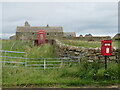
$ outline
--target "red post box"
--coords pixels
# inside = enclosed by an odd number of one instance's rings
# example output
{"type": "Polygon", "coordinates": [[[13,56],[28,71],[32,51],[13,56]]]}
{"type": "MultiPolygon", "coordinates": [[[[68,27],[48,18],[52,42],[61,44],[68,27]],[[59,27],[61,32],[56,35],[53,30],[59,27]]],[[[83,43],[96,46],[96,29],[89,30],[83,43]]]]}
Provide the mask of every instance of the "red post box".
{"type": "Polygon", "coordinates": [[[38,30],[38,46],[40,46],[40,44],[45,44],[46,42],[46,35],[45,30],[38,30]]]}
{"type": "Polygon", "coordinates": [[[112,55],[112,40],[102,40],[101,43],[101,54],[105,56],[109,56],[112,55]]]}

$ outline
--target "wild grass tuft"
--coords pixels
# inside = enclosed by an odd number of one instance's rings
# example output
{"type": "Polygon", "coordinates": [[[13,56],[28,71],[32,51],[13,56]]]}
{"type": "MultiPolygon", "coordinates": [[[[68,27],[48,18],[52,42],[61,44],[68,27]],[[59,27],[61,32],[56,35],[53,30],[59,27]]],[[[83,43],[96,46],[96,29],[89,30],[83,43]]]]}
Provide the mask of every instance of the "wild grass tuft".
{"type": "Polygon", "coordinates": [[[40,86],[47,87],[60,87],[65,86],[63,87],[78,86],[76,87],[85,86],[93,86],[91,85],[97,86],[106,85],[117,84],[118,82],[118,65],[115,63],[109,63],[108,68],[106,71],[103,66],[96,69],[94,65],[96,64],[88,63],[84,63],[86,62],[79,64],[78,65],[66,66],[58,69],[54,69],[38,70],[22,68],[3,68],[3,85],[7,87],[12,86],[28,86],[28,87],[32,85],[35,86],[42,87],[40,86]]]}

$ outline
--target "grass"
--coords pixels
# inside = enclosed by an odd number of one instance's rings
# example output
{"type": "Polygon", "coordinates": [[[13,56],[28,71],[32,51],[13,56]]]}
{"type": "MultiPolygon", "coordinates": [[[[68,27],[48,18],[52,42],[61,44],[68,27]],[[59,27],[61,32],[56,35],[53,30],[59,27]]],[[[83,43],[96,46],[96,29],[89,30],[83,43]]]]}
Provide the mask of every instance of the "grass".
{"type": "MultiPolygon", "coordinates": [[[[95,41],[86,41],[74,40],[70,40],[64,39],[59,41],[61,41],[61,42],[67,45],[75,46],[89,48],[94,48],[101,47],[101,42],[95,41]]],[[[118,41],[113,41],[112,44],[113,47],[118,47],[118,41]]]]}
{"type": "MultiPolygon", "coordinates": [[[[52,69],[40,70],[30,69],[23,67],[17,68],[3,67],[3,79],[2,77],[3,83],[3,87],[57,87],[64,88],[73,87],[94,86],[99,87],[109,85],[114,85],[118,83],[118,64],[113,62],[111,64],[109,61],[108,65],[108,69],[106,70],[104,69],[104,65],[102,62],[101,64],[95,63],[81,62],[80,64],[74,65],[64,66],[58,69],[52,69]]],[[[34,46],[29,42],[25,42],[15,41],[5,40],[7,41],[2,41],[2,49],[5,50],[19,51],[26,52],[28,53],[28,57],[33,58],[54,58],[55,56],[54,47],[49,44],[45,44],[40,47],[34,46]],[[11,50],[11,47],[14,42],[15,42],[15,44],[13,48],[11,50]]],[[[93,44],[94,43],[91,42],[88,46],[87,42],[82,42],[83,44],[82,45],[87,47],[91,45],[92,48],[92,45],[94,45],[94,47],[99,45],[100,43],[97,42],[93,44]]],[[[76,43],[74,43],[74,44],[78,43],[75,41],[71,41],[76,43]]],[[[21,56],[19,55],[21,54],[17,55],[15,56],[21,56]]],[[[79,45],[81,42],[78,42],[79,45]]],[[[6,54],[9,55],[13,55],[11,54],[6,54]]],[[[117,45],[117,44],[118,43],[114,44],[117,45]]]]}
{"type": "MultiPolygon", "coordinates": [[[[23,42],[17,41],[7,40],[3,40],[2,43],[2,47],[3,45],[2,49],[4,50],[11,51],[9,50],[16,51],[27,52],[27,58],[54,58],[56,57],[53,46],[49,44],[44,44],[43,46],[43,43],[40,47],[36,46],[33,46],[31,42],[23,42]],[[14,46],[11,50],[11,48],[14,43],[14,46]]],[[[6,53],[6,56],[19,57],[21,57],[26,58],[26,54],[24,54],[16,53],[18,54],[14,53],[6,53]]],[[[6,61],[15,62],[25,62],[25,59],[17,58],[18,59],[14,58],[5,58],[6,61]]],[[[6,65],[15,66],[25,66],[25,64],[16,63],[18,64],[12,63],[6,63],[6,65]]],[[[43,64],[43,62],[31,62],[27,63],[27,65],[30,64],[30,65],[33,64],[43,64]]],[[[41,61],[39,60],[43,61],[43,59],[27,59],[27,61],[41,61]]],[[[2,55],[4,56],[5,54],[3,51],[2,55]]],[[[30,67],[32,67],[31,65],[30,67]]],[[[42,65],[41,67],[43,67],[42,65]]],[[[4,58],[3,59],[4,61],[4,58]]]]}
{"type": "Polygon", "coordinates": [[[112,46],[115,47],[117,47],[117,49],[120,43],[120,41],[113,41],[113,42],[112,46]]]}
{"type": "Polygon", "coordinates": [[[31,48],[32,46],[30,42],[23,42],[10,40],[2,40],[2,48],[3,50],[14,51],[20,51],[24,52],[28,50],[28,48],[31,48]],[[13,48],[11,48],[13,44],[14,44],[13,48]]]}
{"type": "MultiPolygon", "coordinates": [[[[3,50],[12,51],[16,51],[27,52],[27,57],[30,58],[50,58],[55,57],[55,54],[53,46],[49,45],[51,44],[46,44],[39,46],[41,47],[35,46],[33,46],[31,42],[26,41],[26,42],[17,41],[7,40],[3,40],[2,43],[2,48],[3,50]],[[14,43],[14,45],[12,49],[11,48],[14,43]]],[[[9,55],[9,53],[6,55],[15,56],[21,56],[21,54],[14,54],[10,53],[9,55]]]]}
{"type": "Polygon", "coordinates": [[[32,48],[27,51],[28,53],[28,57],[31,58],[54,58],[55,56],[55,54],[53,46],[52,46],[49,44],[43,44],[45,45],[41,45],[38,49],[38,46],[36,46],[32,48]]]}
{"type": "Polygon", "coordinates": [[[58,87],[62,88],[67,87],[76,87],[91,86],[95,86],[97,87],[109,85],[114,85],[118,83],[118,65],[115,63],[109,63],[108,68],[107,70],[104,69],[102,65],[98,68],[96,68],[97,64],[98,63],[86,63],[84,62],[79,65],[75,65],[63,67],[59,69],[55,69],[37,70],[21,68],[3,68],[3,86],[6,87],[16,87],[14,86],[21,87],[58,87]]]}

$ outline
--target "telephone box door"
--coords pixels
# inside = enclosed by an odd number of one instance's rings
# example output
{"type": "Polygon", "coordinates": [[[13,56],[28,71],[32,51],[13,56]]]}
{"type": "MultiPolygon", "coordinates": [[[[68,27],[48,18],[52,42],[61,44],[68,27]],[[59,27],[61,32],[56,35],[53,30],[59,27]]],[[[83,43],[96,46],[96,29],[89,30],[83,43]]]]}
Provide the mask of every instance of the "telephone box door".
{"type": "Polygon", "coordinates": [[[38,46],[42,45],[40,44],[45,44],[46,42],[46,35],[45,30],[39,30],[38,33],[38,46]]]}

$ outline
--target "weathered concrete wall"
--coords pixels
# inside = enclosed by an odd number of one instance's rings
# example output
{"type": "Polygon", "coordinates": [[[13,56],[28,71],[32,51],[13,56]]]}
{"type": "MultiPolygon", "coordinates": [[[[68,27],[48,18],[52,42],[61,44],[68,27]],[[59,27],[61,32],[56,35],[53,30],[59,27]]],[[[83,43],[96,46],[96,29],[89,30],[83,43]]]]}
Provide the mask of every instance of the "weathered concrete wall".
{"type": "MultiPolygon", "coordinates": [[[[89,48],[79,47],[67,45],[61,43],[60,41],[56,40],[51,40],[50,42],[52,43],[55,48],[56,54],[58,57],[65,56],[74,56],[79,57],[86,60],[96,61],[100,60],[98,61],[103,60],[104,60],[104,58],[101,54],[100,51],[101,53],[101,49],[99,48],[89,48]]],[[[109,60],[113,60],[117,61],[118,57],[118,52],[119,50],[115,48],[113,48],[113,55],[108,57],[109,60]]]]}

